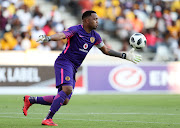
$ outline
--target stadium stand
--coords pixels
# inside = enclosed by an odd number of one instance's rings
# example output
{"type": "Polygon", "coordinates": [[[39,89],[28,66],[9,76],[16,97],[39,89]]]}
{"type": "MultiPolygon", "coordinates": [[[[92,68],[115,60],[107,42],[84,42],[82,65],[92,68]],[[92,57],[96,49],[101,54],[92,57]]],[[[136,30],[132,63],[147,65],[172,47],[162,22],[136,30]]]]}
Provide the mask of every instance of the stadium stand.
{"type": "Polygon", "coordinates": [[[130,49],[128,42],[129,38],[134,32],[138,32],[142,33],[146,36],[147,40],[147,47],[141,51],[145,56],[147,60],[162,61],[173,61],[180,60],[180,1],[178,0],[130,0],[128,1],[120,0],[54,0],[0,0],[0,50],[26,50],[30,49],[49,50],[62,50],[67,40],[63,40],[58,42],[52,42],[40,44],[35,41],[38,35],[43,34],[51,35],[57,32],[59,32],[69,27],[69,26],[81,23],[80,21],[82,12],[93,9],[92,10],[96,11],[99,17],[99,26],[98,31],[109,46],[116,50],[121,50],[126,51],[130,49]]]}

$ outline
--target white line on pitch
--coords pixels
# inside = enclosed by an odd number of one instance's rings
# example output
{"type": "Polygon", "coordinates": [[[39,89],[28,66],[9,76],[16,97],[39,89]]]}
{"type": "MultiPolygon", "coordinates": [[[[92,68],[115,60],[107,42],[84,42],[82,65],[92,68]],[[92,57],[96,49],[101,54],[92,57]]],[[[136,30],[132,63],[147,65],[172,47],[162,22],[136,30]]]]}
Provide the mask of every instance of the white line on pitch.
{"type": "MultiPolygon", "coordinates": [[[[69,119],[61,118],[54,118],[54,119],[69,120],[84,121],[90,121],[94,122],[92,121],[97,122],[113,122],[128,123],[145,123],[149,124],[147,123],[152,124],[167,124],[176,125],[180,125],[180,123],[165,122],[153,122],[139,121],[130,121],[116,120],[99,120],[85,119],[71,119],[67,118],[69,119]]],[[[36,118],[22,117],[7,116],[0,116],[0,117],[5,118],[16,118],[31,119],[43,119],[41,118],[36,118]]]]}
{"type": "MultiPolygon", "coordinates": [[[[178,115],[176,116],[180,115],[180,114],[166,113],[56,113],[56,114],[71,115],[178,115]]],[[[0,115],[4,115],[15,114],[24,114],[22,113],[8,112],[10,113],[0,113],[0,115]]],[[[47,114],[45,113],[28,113],[31,114],[47,114]]]]}

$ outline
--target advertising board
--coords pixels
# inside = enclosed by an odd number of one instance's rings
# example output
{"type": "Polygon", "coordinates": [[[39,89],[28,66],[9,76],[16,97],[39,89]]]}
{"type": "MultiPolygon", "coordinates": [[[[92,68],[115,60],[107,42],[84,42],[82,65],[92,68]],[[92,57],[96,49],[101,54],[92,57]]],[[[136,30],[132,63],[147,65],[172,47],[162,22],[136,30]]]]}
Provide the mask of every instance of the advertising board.
{"type": "Polygon", "coordinates": [[[177,70],[179,66],[179,65],[172,64],[166,65],[158,65],[160,64],[154,65],[127,65],[121,64],[123,65],[111,66],[88,66],[87,70],[88,76],[88,83],[87,81],[88,87],[88,91],[91,92],[98,92],[102,91],[107,92],[124,92],[122,93],[131,92],[147,92],[151,93],[162,92],[166,92],[170,93],[175,92],[179,92],[179,88],[178,88],[180,85],[177,77],[179,73],[179,70],[177,70]]]}

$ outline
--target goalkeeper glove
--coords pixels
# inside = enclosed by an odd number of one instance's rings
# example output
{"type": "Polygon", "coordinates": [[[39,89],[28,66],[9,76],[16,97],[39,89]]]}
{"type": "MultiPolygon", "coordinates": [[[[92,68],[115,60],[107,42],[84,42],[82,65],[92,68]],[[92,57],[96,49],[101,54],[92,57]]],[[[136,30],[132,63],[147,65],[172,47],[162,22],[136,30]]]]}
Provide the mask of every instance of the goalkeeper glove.
{"type": "Polygon", "coordinates": [[[129,52],[125,53],[122,53],[122,58],[127,60],[131,61],[136,64],[142,60],[142,56],[134,53],[134,50],[136,49],[132,48],[129,52]]]}
{"type": "Polygon", "coordinates": [[[52,37],[44,35],[40,35],[37,40],[37,42],[48,42],[52,39],[50,38],[52,37]]]}

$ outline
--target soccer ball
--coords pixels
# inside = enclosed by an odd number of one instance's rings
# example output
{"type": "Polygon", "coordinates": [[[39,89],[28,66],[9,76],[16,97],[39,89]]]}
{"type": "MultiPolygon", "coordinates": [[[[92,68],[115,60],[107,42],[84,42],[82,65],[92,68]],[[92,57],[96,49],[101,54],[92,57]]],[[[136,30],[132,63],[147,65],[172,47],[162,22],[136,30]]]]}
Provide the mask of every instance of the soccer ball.
{"type": "Polygon", "coordinates": [[[146,45],[147,40],[146,39],[144,35],[140,33],[134,33],[130,38],[129,42],[132,47],[136,49],[141,49],[145,47],[146,45]]]}

